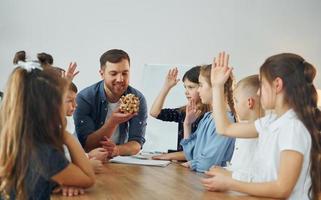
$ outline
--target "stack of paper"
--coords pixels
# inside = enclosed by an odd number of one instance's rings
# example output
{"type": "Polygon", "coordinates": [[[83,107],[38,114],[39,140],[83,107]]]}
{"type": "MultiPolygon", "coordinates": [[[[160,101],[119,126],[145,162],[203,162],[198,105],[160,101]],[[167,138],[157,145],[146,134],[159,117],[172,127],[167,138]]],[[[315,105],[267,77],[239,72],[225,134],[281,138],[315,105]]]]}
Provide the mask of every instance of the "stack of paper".
{"type": "Polygon", "coordinates": [[[171,163],[170,162],[170,161],[159,160],[143,159],[137,157],[131,156],[117,156],[110,160],[110,162],[116,163],[129,164],[141,165],[154,166],[164,167],[171,163]]]}

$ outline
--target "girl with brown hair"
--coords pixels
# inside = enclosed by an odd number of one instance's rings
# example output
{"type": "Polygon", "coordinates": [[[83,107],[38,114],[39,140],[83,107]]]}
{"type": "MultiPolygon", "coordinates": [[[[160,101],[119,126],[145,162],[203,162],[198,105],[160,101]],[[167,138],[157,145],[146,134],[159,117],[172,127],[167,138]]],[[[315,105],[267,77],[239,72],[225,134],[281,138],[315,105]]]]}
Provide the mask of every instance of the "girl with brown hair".
{"type": "MultiPolygon", "coordinates": [[[[177,152],[171,152],[153,157],[153,159],[170,160],[187,160],[182,152],[182,147],[180,143],[183,138],[183,126],[186,113],[186,106],[175,108],[163,108],[164,103],[167,96],[171,89],[180,81],[178,78],[178,68],[174,68],[170,69],[167,75],[162,89],[157,97],[154,101],[151,109],[150,110],[150,115],[155,118],[164,121],[170,122],[174,122],[178,123],[177,152]]],[[[188,70],[183,76],[182,80],[184,85],[185,91],[185,95],[188,101],[194,100],[198,107],[201,111],[200,115],[197,119],[192,125],[192,131],[196,131],[199,121],[202,119],[203,115],[211,109],[208,105],[202,104],[198,92],[197,92],[199,84],[198,80],[201,66],[195,66],[188,70]]]]}
{"type": "Polygon", "coordinates": [[[83,188],[91,187],[95,181],[94,173],[89,161],[80,145],[73,136],[65,131],[65,124],[63,104],[64,95],[68,86],[68,81],[60,77],[51,69],[42,70],[39,64],[30,62],[26,63],[20,62],[18,67],[14,69],[9,78],[3,101],[1,105],[0,120],[0,197],[4,199],[49,199],[52,191],[58,186],[73,186],[83,188]],[[71,155],[72,162],[67,161],[63,149],[63,143],[67,146],[71,155]]]}

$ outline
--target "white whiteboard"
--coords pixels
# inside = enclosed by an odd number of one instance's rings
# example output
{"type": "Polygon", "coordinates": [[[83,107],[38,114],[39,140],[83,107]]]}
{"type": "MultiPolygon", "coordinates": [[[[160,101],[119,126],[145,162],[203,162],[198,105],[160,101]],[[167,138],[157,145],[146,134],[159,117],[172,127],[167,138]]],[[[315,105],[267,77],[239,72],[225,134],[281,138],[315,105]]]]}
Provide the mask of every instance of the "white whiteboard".
{"type": "MultiPolygon", "coordinates": [[[[182,78],[185,72],[190,68],[186,64],[183,68],[176,65],[162,64],[145,64],[144,66],[142,78],[142,90],[141,90],[146,98],[148,108],[148,112],[149,111],[154,100],[157,96],[163,86],[165,79],[169,69],[173,66],[177,66],[179,70],[179,75],[180,81],[169,93],[164,104],[164,108],[174,108],[182,106],[186,104],[186,100],[184,92],[185,91],[183,85],[182,78]]],[[[165,122],[154,118],[149,115],[147,122],[147,126],[146,133],[145,137],[146,141],[143,148],[144,151],[160,151],[164,152],[170,149],[177,149],[177,142],[178,124],[174,122],[165,122]]]]}

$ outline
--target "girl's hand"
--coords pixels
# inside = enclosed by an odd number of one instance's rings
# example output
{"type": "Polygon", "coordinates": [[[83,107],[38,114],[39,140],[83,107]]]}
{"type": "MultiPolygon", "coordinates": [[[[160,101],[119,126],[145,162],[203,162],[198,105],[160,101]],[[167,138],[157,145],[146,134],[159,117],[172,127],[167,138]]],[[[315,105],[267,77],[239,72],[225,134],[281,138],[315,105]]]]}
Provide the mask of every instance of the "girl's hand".
{"type": "Polygon", "coordinates": [[[190,162],[185,162],[180,165],[187,168],[190,168],[190,162]]]}
{"type": "Polygon", "coordinates": [[[74,196],[83,195],[85,192],[83,188],[68,186],[60,186],[55,189],[54,189],[52,193],[55,194],[61,193],[64,196],[74,196]]]}
{"type": "Polygon", "coordinates": [[[175,66],[175,68],[169,70],[168,74],[167,75],[165,80],[164,87],[167,87],[165,88],[170,89],[176,85],[176,84],[181,80],[177,78],[178,74],[178,70],[175,66]]]}
{"type": "Polygon", "coordinates": [[[211,82],[212,86],[224,86],[225,82],[227,81],[231,74],[231,70],[232,72],[233,68],[229,67],[229,54],[225,54],[225,52],[220,52],[217,58],[214,58],[212,65],[211,72],[211,82]]]}
{"type": "Polygon", "coordinates": [[[101,174],[103,171],[103,162],[99,160],[98,160],[94,157],[90,159],[91,166],[92,166],[95,173],[96,174],[101,174]]]}
{"type": "Polygon", "coordinates": [[[205,174],[212,177],[208,178],[202,178],[201,180],[202,184],[206,190],[213,191],[225,191],[229,189],[229,187],[230,183],[234,180],[229,176],[222,174],[224,173],[210,172],[206,172],[205,174]]]}
{"type": "Polygon", "coordinates": [[[99,160],[103,162],[103,163],[107,161],[108,153],[109,152],[105,149],[100,147],[101,148],[96,148],[92,150],[88,153],[89,159],[94,158],[97,160],[99,160]]]}
{"type": "Polygon", "coordinates": [[[188,103],[188,105],[186,107],[186,114],[184,122],[185,123],[189,125],[196,121],[196,119],[200,116],[201,112],[201,111],[197,109],[197,106],[194,100],[190,100],[188,103]]]}
{"type": "Polygon", "coordinates": [[[216,173],[221,174],[227,176],[232,176],[232,175],[231,171],[228,170],[222,167],[218,166],[213,166],[209,169],[210,170],[204,173],[207,175],[212,176],[213,173],[216,173]]]}

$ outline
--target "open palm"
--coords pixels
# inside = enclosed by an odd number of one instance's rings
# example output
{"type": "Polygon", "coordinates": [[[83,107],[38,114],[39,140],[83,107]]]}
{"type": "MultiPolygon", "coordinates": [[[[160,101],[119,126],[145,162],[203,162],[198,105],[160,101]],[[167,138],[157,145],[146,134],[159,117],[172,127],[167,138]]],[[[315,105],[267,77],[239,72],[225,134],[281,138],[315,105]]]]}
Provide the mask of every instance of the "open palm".
{"type": "Polygon", "coordinates": [[[216,59],[215,57],[212,64],[211,75],[211,82],[214,87],[214,85],[223,86],[230,76],[233,68],[229,67],[229,54],[227,54],[224,52],[220,52],[216,59]]]}
{"type": "Polygon", "coordinates": [[[175,68],[169,70],[169,71],[166,77],[165,84],[167,87],[171,88],[175,86],[179,81],[178,77],[177,79],[178,75],[178,70],[175,66],[175,68]]]}
{"type": "Polygon", "coordinates": [[[202,111],[198,110],[196,104],[194,100],[190,100],[188,103],[188,105],[186,107],[186,111],[185,122],[189,124],[191,124],[196,121],[196,119],[200,116],[201,112],[202,111]]]}
{"type": "Polygon", "coordinates": [[[64,77],[65,77],[70,80],[72,81],[74,78],[79,72],[78,70],[77,72],[77,63],[75,62],[70,62],[70,63],[64,75],[64,77]]]}

